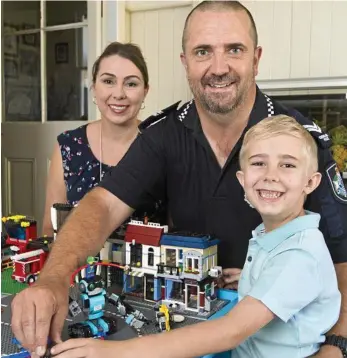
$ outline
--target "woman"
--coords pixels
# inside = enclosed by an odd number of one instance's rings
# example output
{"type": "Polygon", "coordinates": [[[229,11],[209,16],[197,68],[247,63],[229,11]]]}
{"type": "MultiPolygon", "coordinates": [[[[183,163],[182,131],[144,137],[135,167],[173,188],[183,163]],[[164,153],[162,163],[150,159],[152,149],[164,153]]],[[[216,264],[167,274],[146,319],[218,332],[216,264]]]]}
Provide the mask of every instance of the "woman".
{"type": "Polygon", "coordinates": [[[138,126],[140,122],[137,116],[144,103],[149,87],[147,66],[140,49],[136,45],[114,42],[109,45],[95,62],[92,70],[93,92],[94,96],[93,101],[98,107],[101,114],[101,119],[73,130],[64,132],[60,134],[52,156],[47,185],[45,211],[43,225],[43,234],[50,236],[54,235],[50,215],[50,208],[55,203],[62,203],[77,204],[89,190],[98,184],[106,172],[119,162],[139,133],[138,126]]]}

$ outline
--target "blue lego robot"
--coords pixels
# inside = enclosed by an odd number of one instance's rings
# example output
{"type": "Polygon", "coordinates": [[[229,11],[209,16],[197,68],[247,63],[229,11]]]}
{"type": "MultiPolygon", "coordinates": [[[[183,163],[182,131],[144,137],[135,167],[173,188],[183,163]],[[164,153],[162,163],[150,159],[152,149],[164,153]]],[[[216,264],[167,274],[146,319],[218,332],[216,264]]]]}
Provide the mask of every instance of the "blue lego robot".
{"type": "MultiPolygon", "coordinates": [[[[88,314],[87,320],[77,323],[68,326],[68,333],[71,338],[80,338],[103,337],[117,332],[117,326],[116,319],[104,316],[104,309],[106,301],[108,298],[104,282],[100,275],[90,275],[92,276],[86,277],[79,282],[79,289],[81,294],[82,306],[83,311],[88,314]]],[[[112,300],[109,301],[113,304],[112,300]]]]}

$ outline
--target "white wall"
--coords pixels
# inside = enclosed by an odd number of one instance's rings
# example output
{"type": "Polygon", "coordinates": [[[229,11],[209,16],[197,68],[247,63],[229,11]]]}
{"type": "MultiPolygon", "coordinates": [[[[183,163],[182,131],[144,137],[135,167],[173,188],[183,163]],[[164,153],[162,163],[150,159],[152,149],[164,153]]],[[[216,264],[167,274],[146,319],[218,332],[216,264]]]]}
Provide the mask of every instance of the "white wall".
{"type": "MultiPolygon", "coordinates": [[[[181,3],[177,0],[179,6],[171,7],[167,7],[170,2],[159,2],[159,6],[167,6],[155,9],[155,2],[150,2],[151,10],[145,10],[130,12],[130,38],[131,42],[138,44],[142,50],[148,66],[149,75],[150,89],[145,102],[145,109],[141,111],[140,118],[144,119],[150,115],[180,100],[184,102],[191,98],[189,87],[188,87],[184,69],[180,61],[181,45],[181,37],[186,17],[192,8],[191,2],[185,2],[181,3]]],[[[138,4],[143,7],[146,2],[142,2],[138,4]]]]}
{"type": "Polygon", "coordinates": [[[294,1],[276,1],[243,1],[244,5],[249,9],[253,16],[258,30],[259,42],[264,51],[260,66],[258,80],[311,78],[334,77],[347,76],[346,60],[347,56],[347,24],[346,20],[347,14],[347,1],[294,1]]]}

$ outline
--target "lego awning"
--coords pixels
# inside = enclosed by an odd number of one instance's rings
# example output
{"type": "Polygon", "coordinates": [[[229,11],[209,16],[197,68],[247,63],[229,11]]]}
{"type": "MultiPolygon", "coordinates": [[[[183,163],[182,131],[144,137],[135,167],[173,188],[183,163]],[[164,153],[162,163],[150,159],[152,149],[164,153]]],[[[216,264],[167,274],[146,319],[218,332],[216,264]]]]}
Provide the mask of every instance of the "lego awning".
{"type": "Polygon", "coordinates": [[[142,277],[144,276],[144,272],[132,271],[126,273],[130,276],[137,277],[142,277]]]}

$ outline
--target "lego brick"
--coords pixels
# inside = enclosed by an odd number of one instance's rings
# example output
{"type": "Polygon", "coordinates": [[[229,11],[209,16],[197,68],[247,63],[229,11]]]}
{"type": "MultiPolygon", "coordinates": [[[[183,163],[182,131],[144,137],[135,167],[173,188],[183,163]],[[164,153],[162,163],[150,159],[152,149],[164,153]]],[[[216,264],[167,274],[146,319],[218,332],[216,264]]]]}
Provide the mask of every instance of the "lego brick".
{"type": "Polygon", "coordinates": [[[183,235],[168,233],[170,234],[163,234],[160,243],[162,245],[176,246],[194,248],[204,249],[218,244],[220,240],[207,236],[201,237],[181,236],[183,235]]]}
{"type": "Polygon", "coordinates": [[[161,236],[163,232],[163,228],[159,228],[148,226],[133,225],[129,224],[127,227],[125,235],[125,242],[132,242],[134,239],[137,244],[140,244],[152,246],[156,246],[156,247],[160,246],[160,242],[161,236]]]}

